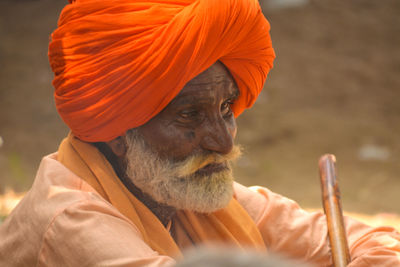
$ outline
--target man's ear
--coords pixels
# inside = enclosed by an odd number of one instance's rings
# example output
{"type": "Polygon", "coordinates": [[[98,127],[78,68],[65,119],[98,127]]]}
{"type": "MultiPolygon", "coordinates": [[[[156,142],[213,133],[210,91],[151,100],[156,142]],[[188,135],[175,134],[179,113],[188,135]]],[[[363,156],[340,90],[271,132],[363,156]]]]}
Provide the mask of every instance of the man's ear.
{"type": "Polygon", "coordinates": [[[105,142],[115,155],[116,156],[120,158],[121,157],[125,156],[127,150],[126,137],[124,136],[120,136],[108,142],[105,142]]]}

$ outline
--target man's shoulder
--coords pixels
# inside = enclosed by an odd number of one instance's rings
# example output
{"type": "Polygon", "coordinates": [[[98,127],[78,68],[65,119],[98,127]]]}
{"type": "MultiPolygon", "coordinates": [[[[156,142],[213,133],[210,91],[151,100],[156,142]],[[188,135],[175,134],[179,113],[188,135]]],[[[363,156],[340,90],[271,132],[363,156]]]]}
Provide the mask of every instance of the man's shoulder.
{"type": "Polygon", "coordinates": [[[38,189],[40,190],[45,188],[54,187],[63,188],[73,190],[77,190],[83,192],[97,192],[93,188],[82,179],[57,160],[58,152],[51,154],[44,157],[43,158],[39,166],[32,189],[38,189]]]}
{"type": "Polygon", "coordinates": [[[7,253],[7,257],[15,263],[20,260],[24,262],[35,262],[39,251],[46,233],[57,218],[66,212],[77,211],[81,207],[85,210],[99,210],[117,215],[119,214],[115,208],[98,194],[93,188],[57,161],[57,153],[46,156],[42,159],[33,184],[31,188],[17,206],[8,217],[0,226],[0,236],[2,236],[2,241],[0,245],[0,254],[7,253]],[[20,247],[15,250],[15,246],[20,247]]]}
{"type": "Polygon", "coordinates": [[[268,194],[272,194],[272,192],[265,188],[261,187],[247,187],[239,183],[235,182],[234,185],[234,196],[235,198],[247,212],[252,218],[256,222],[257,222],[268,204],[268,194]],[[262,189],[263,194],[258,193],[262,189]]]}
{"type": "Polygon", "coordinates": [[[57,160],[57,153],[53,153],[43,158],[38,169],[33,185],[19,204],[11,214],[11,217],[19,213],[26,215],[32,219],[40,220],[41,224],[45,223],[41,220],[47,220],[71,206],[77,203],[90,202],[94,204],[101,205],[113,206],[98,194],[93,187],[92,187],[82,179],[76,175],[57,160]]]}

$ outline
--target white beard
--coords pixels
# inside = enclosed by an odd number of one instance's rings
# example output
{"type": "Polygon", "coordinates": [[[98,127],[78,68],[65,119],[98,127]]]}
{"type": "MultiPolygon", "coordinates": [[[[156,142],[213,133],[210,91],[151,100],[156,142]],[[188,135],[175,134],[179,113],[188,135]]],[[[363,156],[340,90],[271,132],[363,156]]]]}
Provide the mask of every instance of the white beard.
{"type": "Polygon", "coordinates": [[[206,155],[194,155],[183,161],[175,163],[169,160],[160,159],[159,155],[151,150],[145,143],[142,137],[138,134],[136,130],[129,130],[126,135],[126,139],[128,148],[126,156],[127,166],[126,174],[137,187],[150,196],[158,203],[168,205],[176,208],[204,213],[209,213],[220,209],[226,207],[232,198],[233,194],[233,179],[230,161],[236,158],[240,155],[240,148],[235,145],[231,153],[224,155],[213,153],[206,155]],[[222,170],[213,172],[210,176],[195,172],[210,163],[221,163],[227,167],[222,170]]]}

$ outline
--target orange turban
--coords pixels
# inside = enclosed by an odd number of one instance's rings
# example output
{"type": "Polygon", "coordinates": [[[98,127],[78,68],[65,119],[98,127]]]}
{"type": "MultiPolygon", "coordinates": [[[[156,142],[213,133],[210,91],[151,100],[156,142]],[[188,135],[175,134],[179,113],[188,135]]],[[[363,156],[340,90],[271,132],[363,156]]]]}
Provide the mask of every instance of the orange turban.
{"type": "Polygon", "coordinates": [[[232,106],[235,116],[253,104],[262,89],[267,75],[272,66],[275,55],[271,45],[268,22],[263,15],[257,0],[75,0],[64,8],[60,16],[57,29],[53,32],[49,48],[49,61],[54,73],[55,101],[58,112],[76,137],[87,142],[109,141],[123,134],[128,130],[144,124],[161,111],[177,95],[187,82],[219,60],[227,67],[234,78],[240,90],[240,97],[232,106]]]}

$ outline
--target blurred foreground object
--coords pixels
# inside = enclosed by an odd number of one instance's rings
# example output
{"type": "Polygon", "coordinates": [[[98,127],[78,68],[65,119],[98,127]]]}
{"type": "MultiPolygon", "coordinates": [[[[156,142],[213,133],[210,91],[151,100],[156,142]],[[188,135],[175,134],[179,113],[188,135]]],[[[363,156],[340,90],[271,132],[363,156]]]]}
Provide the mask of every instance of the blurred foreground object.
{"type": "Polygon", "coordinates": [[[342,267],[346,266],[351,260],[344,224],[343,215],[340,198],[340,192],[338,183],[336,177],[335,165],[336,159],[334,155],[330,154],[326,154],[321,157],[319,161],[319,165],[321,185],[323,205],[326,216],[330,243],[332,251],[332,255],[334,266],[342,267]]]}
{"type": "Polygon", "coordinates": [[[306,265],[295,261],[289,260],[277,255],[264,254],[254,251],[245,251],[227,247],[216,247],[203,247],[190,250],[186,253],[184,259],[176,264],[176,267],[205,267],[203,266],[212,267],[308,267],[311,265],[306,265]]]}

